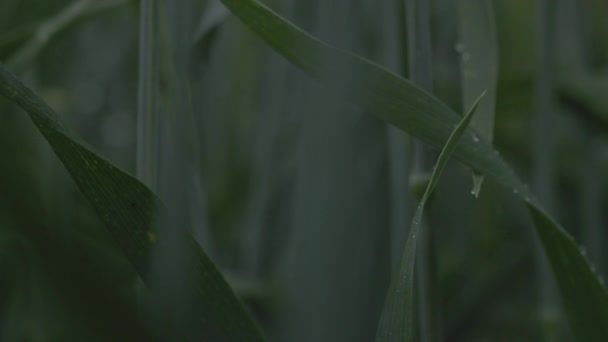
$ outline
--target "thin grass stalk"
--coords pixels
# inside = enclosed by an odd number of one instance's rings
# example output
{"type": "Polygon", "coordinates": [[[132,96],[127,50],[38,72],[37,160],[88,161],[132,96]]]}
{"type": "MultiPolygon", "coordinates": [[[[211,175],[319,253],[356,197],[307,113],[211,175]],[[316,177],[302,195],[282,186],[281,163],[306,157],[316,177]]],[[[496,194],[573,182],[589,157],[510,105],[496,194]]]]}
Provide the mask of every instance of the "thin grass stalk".
{"type": "MultiPolygon", "coordinates": [[[[272,219],[270,215],[276,215],[272,209],[278,205],[277,201],[281,188],[290,176],[285,170],[285,161],[278,158],[281,148],[285,148],[280,140],[281,132],[285,130],[286,109],[295,107],[289,93],[294,84],[289,76],[289,66],[274,53],[266,52],[264,56],[265,65],[263,73],[265,77],[260,82],[261,101],[260,106],[260,117],[257,122],[253,145],[252,175],[253,183],[251,199],[247,209],[244,222],[245,228],[243,243],[243,265],[248,275],[255,278],[266,275],[269,270],[269,261],[277,258],[276,253],[278,249],[276,243],[281,235],[275,226],[274,222],[277,218],[272,219]]],[[[291,1],[282,1],[280,5],[280,12],[287,16],[294,13],[295,3],[291,1]]],[[[228,10],[222,5],[224,12],[228,10]]]]}
{"type": "MultiPolygon", "coordinates": [[[[405,4],[408,42],[408,74],[411,81],[432,93],[432,57],[430,23],[430,1],[424,0],[407,0],[405,4]]],[[[420,341],[426,342],[439,340],[438,294],[435,276],[434,243],[434,233],[432,227],[423,227],[427,224],[423,218],[420,237],[420,256],[417,260],[417,266],[419,310],[420,341]]],[[[433,164],[433,153],[427,145],[417,140],[413,140],[413,163],[409,178],[410,188],[416,196],[420,197],[430,177],[433,164]]]]}
{"type": "MultiPolygon", "coordinates": [[[[468,110],[476,99],[478,94],[485,91],[486,95],[478,110],[479,112],[472,120],[471,127],[484,139],[491,143],[493,139],[495,107],[496,99],[498,61],[498,52],[494,14],[491,1],[487,0],[461,0],[459,4],[459,25],[460,43],[456,46],[461,57],[463,100],[463,111],[468,110]]],[[[473,169],[473,185],[472,194],[478,197],[484,177],[473,169]]]]}
{"type": "Polygon", "coordinates": [[[136,145],[136,176],[153,191],[158,191],[160,185],[158,171],[160,167],[160,119],[158,98],[160,73],[159,66],[159,7],[158,0],[142,0],[140,6],[139,72],[138,77],[138,99],[136,145]]]}
{"type": "MultiPolygon", "coordinates": [[[[403,247],[406,241],[408,222],[408,210],[411,198],[408,194],[408,168],[407,155],[408,141],[406,133],[391,125],[387,125],[388,152],[389,170],[390,218],[391,270],[396,270],[398,266],[403,247]]],[[[396,73],[404,74],[403,51],[401,44],[403,40],[402,27],[403,18],[400,14],[401,5],[400,1],[387,1],[383,3],[382,34],[386,41],[381,54],[381,62],[396,73]]]]}
{"type": "MultiPolygon", "coordinates": [[[[138,98],[136,132],[136,177],[145,184],[153,191],[158,192],[160,185],[158,171],[160,167],[160,126],[158,108],[159,78],[159,56],[158,29],[158,5],[157,0],[142,0],[140,6],[139,58],[138,83],[138,98]]],[[[147,307],[145,299],[144,283],[140,280],[135,283],[137,293],[139,309],[138,314],[144,318],[147,314],[147,307]]]]}
{"type": "MultiPolygon", "coordinates": [[[[581,156],[582,161],[579,168],[580,206],[583,247],[591,260],[598,269],[601,275],[604,271],[604,254],[602,246],[604,235],[602,231],[602,213],[601,200],[603,183],[598,184],[598,180],[602,179],[598,171],[600,167],[598,157],[601,147],[597,137],[599,130],[583,121],[584,139],[582,146],[583,152],[581,156]]],[[[558,12],[558,34],[560,38],[559,43],[559,60],[560,76],[567,73],[566,80],[570,80],[571,74],[576,76],[589,74],[589,44],[585,38],[582,25],[585,21],[583,8],[581,3],[576,1],[560,0],[558,12]]],[[[584,112],[589,109],[583,107],[578,107],[572,114],[586,119],[590,114],[584,112]]]]}
{"type": "MultiPolygon", "coordinates": [[[[182,227],[192,230],[189,205],[193,203],[188,197],[193,184],[190,161],[193,135],[189,129],[193,126],[189,123],[190,101],[187,77],[184,68],[187,64],[190,45],[189,28],[189,14],[193,11],[189,7],[190,1],[172,1],[160,0],[159,5],[159,18],[160,76],[163,87],[160,94],[160,108],[161,142],[160,153],[161,165],[159,177],[160,187],[159,193],[167,207],[167,218],[170,225],[159,227],[159,240],[164,238],[170,242],[164,251],[157,251],[157,265],[161,278],[156,281],[163,281],[163,277],[173,275],[177,283],[183,282],[184,272],[171,273],[177,268],[182,266],[182,272],[186,271],[181,264],[180,252],[187,242],[178,236],[174,227],[182,227]]],[[[179,292],[167,292],[167,297],[176,302],[180,299],[179,292]]],[[[168,284],[168,289],[174,291],[178,289],[176,285],[168,284]]],[[[183,304],[172,303],[173,307],[179,310],[183,304]]]]}
{"type": "MultiPolygon", "coordinates": [[[[533,187],[539,199],[545,206],[549,212],[555,212],[555,194],[554,153],[554,144],[555,138],[552,134],[553,130],[546,128],[554,119],[556,109],[554,77],[555,67],[555,61],[553,55],[555,51],[555,35],[554,31],[556,8],[555,0],[540,0],[539,5],[538,50],[538,71],[536,87],[536,113],[534,118],[533,143],[533,187]]],[[[560,309],[558,305],[556,289],[549,264],[541,246],[538,243],[536,248],[538,273],[540,306],[540,315],[542,334],[546,340],[555,340],[560,319],[560,309]]]]}
{"type": "Polygon", "coordinates": [[[407,149],[408,143],[407,136],[400,130],[392,126],[388,125],[387,130],[389,157],[389,174],[390,180],[389,184],[390,202],[390,221],[391,251],[391,270],[395,270],[398,266],[401,250],[404,245],[407,232],[407,225],[408,207],[410,202],[410,198],[407,193],[408,181],[408,176],[407,149]]]}
{"type": "Polygon", "coordinates": [[[417,241],[419,237],[425,205],[436,185],[458,141],[466,130],[478,104],[478,100],[455,128],[448,138],[433,169],[433,172],[419,203],[413,218],[400,262],[399,268],[391,282],[378,328],[375,341],[379,342],[392,341],[414,341],[413,317],[414,281],[413,277],[415,265],[417,241]]]}
{"type": "Polygon", "coordinates": [[[601,151],[602,147],[596,137],[587,137],[584,146],[583,162],[580,169],[580,197],[581,223],[583,228],[582,237],[583,244],[586,249],[589,258],[598,269],[601,276],[605,271],[605,254],[603,246],[605,239],[602,222],[603,211],[602,206],[602,200],[603,190],[606,183],[598,180],[602,180],[602,176],[599,171],[601,166],[597,157],[601,151]]]}
{"type": "MultiPolygon", "coordinates": [[[[458,117],[449,107],[407,81],[398,78],[366,61],[326,45],[308,35],[256,2],[245,0],[222,0],[225,4],[251,28],[276,50],[305,72],[348,97],[386,120],[435,145],[440,145],[433,137],[445,136],[446,132],[458,117]],[[341,82],[335,78],[347,75],[356,76],[358,70],[363,79],[378,81],[384,79],[391,83],[379,88],[382,82],[364,83],[341,82]],[[412,100],[408,105],[399,106],[385,100],[403,96],[412,100]],[[325,56],[334,61],[330,68],[319,63],[325,56]],[[420,124],[421,128],[432,126],[431,131],[419,131],[415,128],[420,124]],[[408,114],[426,119],[414,122],[408,114]],[[432,117],[439,119],[433,124],[425,120],[432,117]],[[442,107],[433,109],[432,102],[442,107]],[[359,65],[363,70],[349,67],[359,65]]],[[[469,131],[456,149],[455,157],[486,174],[495,176],[496,180],[507,186],[525,202],[534,220],[536,230],[551,261],[573,329],[582,340],[608,340],[608,294],[571,237],[543,208],[531,193],[528,187],[518,179],[514,172],[486,141],[476,141],[474,132],[469,131]]]]}
{"type": "Polygon", "coordinates": [[[187,219],[187,224],[207,254],[213,257],[214,249],[210,224],[207,211],[207,194],[204,178],[201,156],[200,127],[197,127],[193,104],[189,70],[194,28],[194,21],[191,14],[198,12],[196,1],[184,1],[176,3],[172,1],[164,1],[164,8],[166,12],[166,23],[162,26],[167,28],[166,36],[166,61],[163,63],[168,85],[168,95],[166,105],[168,109],[168,129],[175,142],[171,153],[179,164],[174,164],[169,176],[162,179],[169,186],[175,186],[183,182],[180,196],[183,208],[178,208],[187,219]],[[178,180],[172,176],[179,177],[178,180]]]}

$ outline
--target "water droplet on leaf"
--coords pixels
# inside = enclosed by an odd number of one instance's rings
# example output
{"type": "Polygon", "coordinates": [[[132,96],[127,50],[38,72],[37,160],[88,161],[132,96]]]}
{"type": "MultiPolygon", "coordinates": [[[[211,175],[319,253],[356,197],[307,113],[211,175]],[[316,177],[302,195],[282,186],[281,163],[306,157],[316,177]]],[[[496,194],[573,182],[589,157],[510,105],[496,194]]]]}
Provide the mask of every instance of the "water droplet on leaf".
{"type": "Polygon", "coordinates": [[[482,184],[483,184],[484,176],[474,171],[472,175],[473,185],[473,187],[470,193],[476,197],[474,198],[478,198],[480,193],[482,184]]]}

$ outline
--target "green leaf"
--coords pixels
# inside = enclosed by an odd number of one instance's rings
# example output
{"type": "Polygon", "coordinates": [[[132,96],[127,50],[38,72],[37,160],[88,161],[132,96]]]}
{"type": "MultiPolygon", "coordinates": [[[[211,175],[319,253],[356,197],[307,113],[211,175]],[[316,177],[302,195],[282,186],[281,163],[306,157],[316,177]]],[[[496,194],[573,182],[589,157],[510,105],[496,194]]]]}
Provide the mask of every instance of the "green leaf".
{"type": "MultiPolygon", "coordinates": [[[[4,66],[0,63],[0,93],[26,111],[68,171],[80,190],[88,200],[145,283],[149,280],[148,269],[148,260],[154,245],[164,241],[157,241],[154,228],[164,207],[154,193],[134,178],[103,159],[80,143],[62,126],[53,110],[28,88],[15,78],[4,66]]],[[[193,284],[192,295],[193,304],[197,309],[197,316],[193,318],[201,332],[203,340],[258,341],[264,340],[260,330],[215,266],[190,234],[184,230],[187,239],[186,252],[195,266],[188,279],[193,284]]]]}
{"type": "MultiPolygon", "coordinates": [[[[221,0],[229,9],[273,48],[292,63],[333,90],[365,108],[384,120],[437,147],[441,146],[459,121],[459,116],[441,101],[402,78],[368,61],[344,51],[329,46],[299,29],[255,0],[221,0]]],[[[544,249],[552,265],[572,329],[579,338],[585,340],[608,340],[608,295],[570,235],[546,213],[525,184],[519,180],[513,171],[483,137],[479,137],[468,128],[454,151],[455,158],[508,187],[526,201],[535,219],[536,229],[543,242],[544,249]]]]}
{"type": "Polygon", "coordinates": [[[432,193],[458,141],[468,126],[485,92],[476,101],[468,112],[450,135],[443,148],[436,163],[429,181],[415,213],[403,251],[398,271],[391,283],[386,299],[379,324],[376,341],[414,341],[414,312],[413,308],[414,300],[414,271],[417,241],[417,237],[420,233],[425,204],[432,193]]]}

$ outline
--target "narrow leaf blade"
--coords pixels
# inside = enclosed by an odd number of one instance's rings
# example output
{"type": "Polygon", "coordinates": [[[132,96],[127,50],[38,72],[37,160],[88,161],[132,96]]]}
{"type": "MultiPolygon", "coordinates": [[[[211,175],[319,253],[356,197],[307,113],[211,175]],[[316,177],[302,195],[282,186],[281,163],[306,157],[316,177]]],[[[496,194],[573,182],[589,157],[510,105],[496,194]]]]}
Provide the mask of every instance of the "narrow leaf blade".
{"type": "MultiPolygon", "coordinates": [[[[85,147],[69,134],[62,126],[53,110],[28,88],[15,78],[4,66],[0,63],[0,93],[26,111],[68,171],[80,190],[90,203],[145,283],[149,279],[147,266],[150,253],[155,244],[161,242],[156,239],[154,228],[164,207],[154,193],[134,178],[103,159],[85,147]]],[[[184,231],[188,236],[187,252],[196,267],[190,276],[193,282],[193,300],[199,309],[197,318],[206,340],[264,341],[261,332],[241,303],[215,266],[189,233],[184,231]]]]}
{"type": "MultiPolygon", "coordinates": [[[[458,122],[459,116],[441,101],[402,78],[370,62],[346,52],[329,46],[304,32],[255,0],[221,0],[229,9],[273,48],[292,63],[331,89],[367,109],[384,120],[437,147],[441,146],[458,122]],[[356,82],[342,82],[345,78],[356,82]],[[350,73],[348,77],[344,77],[346,72],[350,73]]],[[[519,180],[512,169],[493,149],[483,137],[476,136],[472,130],[467,130],[453,152],[456,158],[487,176],[492,177],[515,192],[534,209],[535,227],[543,242],[544,249],[552,265],[572,329],[579,338],[593,336],[595,340],[608,340],[608,295],[596,275],[592,272],[587,260],[581,256],[574,241],[563,228],[546,213],[525,184],[519,180]]]]}
{"type": "Polygon", "coordinates": [[[484,95],[482,94],[450,135],[440,154],[424,193],[415,213],[403,251],[399,268],[391,283],[382,313],[376,338],[376,342],[409,341],[414,341],[414,313],[413,306],[414,286],[413,286],[417,239],[420,233],[425,204],[435,188],[444,169],[458,141],[468,126],[478,106],[479,102],[484,95]]]}

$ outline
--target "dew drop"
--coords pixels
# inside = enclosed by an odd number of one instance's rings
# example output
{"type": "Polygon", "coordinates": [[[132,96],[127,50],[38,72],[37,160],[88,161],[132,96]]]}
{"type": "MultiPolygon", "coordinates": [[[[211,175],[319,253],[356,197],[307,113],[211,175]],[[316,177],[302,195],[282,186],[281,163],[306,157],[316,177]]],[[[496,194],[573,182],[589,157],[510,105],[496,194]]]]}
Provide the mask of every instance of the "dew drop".
{"type": "Polygon", "coordinates": [[[519,190],[515,188],[513,190],[514,195],[515,194],[519,194],[519,190]]]}
{"type": "Polygon", "coordinates": [[[464,51],[464,44],[460,42],[457,42],[455,45],[455,50],[459,53],[463,53],[464,51]]]}
{"type": "Polygon", "coordinates": [[[586,256],[587,254],[587,252],[585,247],[580,247],[580,251],[583,256],[586,256]]]}
{"type": "Polygon", "coordinates": [[[474,171],[472,174],[473,186],[471,192],[472,195],[477,199],[479,196],[483,182],[484,178],[484,176],[474,171]]]}
{"type": "Polygon", "coordinates": [[[480,140],[478,136],[477,135],[473,135],[473,141],[476,143],[478,143],[480,140]]]}

